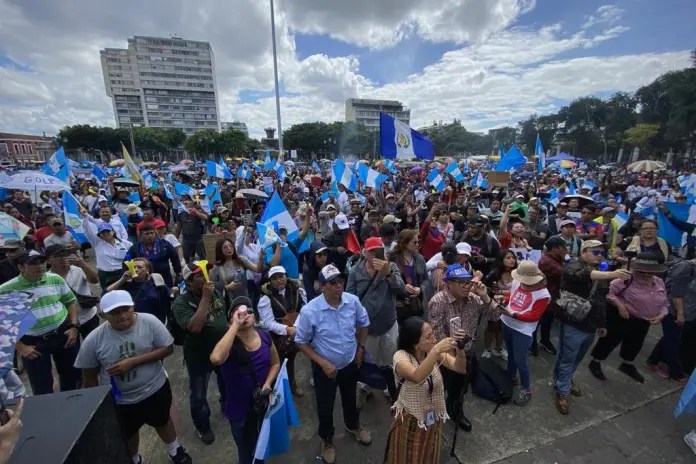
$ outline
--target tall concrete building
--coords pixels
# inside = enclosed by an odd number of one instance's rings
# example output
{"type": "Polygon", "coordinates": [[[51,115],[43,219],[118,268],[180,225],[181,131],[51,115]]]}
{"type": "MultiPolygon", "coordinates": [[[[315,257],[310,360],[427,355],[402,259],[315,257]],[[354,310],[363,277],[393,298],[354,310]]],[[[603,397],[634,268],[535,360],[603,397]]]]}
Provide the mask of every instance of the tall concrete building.
{"type": "Polygon", "coordinates": [[[188,135],[202,129],[220,130],[214,56],[210,43],[182,39],[177,37],[165,38],[137,36],[128,39],[128,49],[116,49],[108,48],[100,51],[104,81],[107,95],[112,99],[115,117],[118,127],[138,126],[182,129],[188,135]]]}
{"type": "Polygon", "coordinates": [[[405,109],[403,103],[398,101],[350,98],[345,101],[345,122],[356,122],[364,125],[370,131],[379,131],[379,116],[380,112],[385,113],[409,125],[410,125],[410,109],[405,109]]]}
{"type": "Polygon", "coordinates": [[[248,128],[245,122],[234,121],[232,122],[222,122],[221,125],[221,130],[223,131],[231,129],[239,131],[244,133],[248,136],[249,135],[248,128]]]}

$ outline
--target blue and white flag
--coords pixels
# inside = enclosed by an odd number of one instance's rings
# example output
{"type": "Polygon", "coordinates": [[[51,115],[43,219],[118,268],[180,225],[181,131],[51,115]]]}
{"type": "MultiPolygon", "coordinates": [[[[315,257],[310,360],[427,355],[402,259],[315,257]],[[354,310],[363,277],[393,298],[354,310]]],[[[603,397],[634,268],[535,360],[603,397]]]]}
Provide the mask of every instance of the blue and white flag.
{"type": "MultiPolygon", "coordinates": [[[[278,193],[274,192],[263,213],[260,222],[271,228],[275,231],[279,230],[279,226],[284,226],[288,232],[287,239],[289,243],[295,243],[299,236],[300,231],[284,204],[278,193]]],[[[310,244],[305,239],[302,244],[296,248],[299,254],[308,249],[310,244]]]]}
{"type": "Polygon", "coordinates": [[[287,358],[282,365],[273,390],[272,401],[269,405],[260,429],[254,456],[255,460],[266,460],[274,456],[280,455],[288,451],[290,447],[290,440],[289,427],[300,425],[299,419],[295,406],[287,371],[287,358]]]}
{"type": "Polygon", "coordinates": [[[284,182],[284,181],[286,177],[285,167],[283,163],[276,163],[276,164],[273,169],[274,169],[277,175],[279,181],[284,182]]]}
{"type": "Polygon", "coordinates": [[[137,191],[133,191],[135,192],[131,192],[128,196],[128,198],[133,204],[138,205],[141,203],[140,193],[137,191]]]}
{"type": "Polygon", "coordinates": [[[452,162],[446,167],[444,172],[454,177],[454,179],[458,182],[462,182],[466,179],[465,178],[458,165],[456,162],[452,162]]]}
{"type": "Polygon", "coordinates": [[[270,154],[270,150],[266,150],[266,155],[264,164],[263,169],[265,171],[270,171],[274,170],[277,162],[271,158],[270,154]]]}
{"type": "Polygon", "coordinates": [[[354,195],[356,199],[360,200],[361,204],[362,205],[364,206],[365,205],[367,200],[366,197],[358,192],[354,192],[354,195]]]}
{"type": "MultiPolygon", "coordinates": [[[[663,239],[671,246],[679,248],[683,246],[686,242],[687,234],[673,224],[660,209],[658,211],[658,236],[663,239]]],[[[696,205],[690,204],[683,204],[671,202],[665,202],[664,205],[669,211],[672,217],[692,224],[696,223],[696,205]]]]}
{"type": "Polygon", "coordinates": [[[618,225],[618,228],[620,228],[627,223],[629,219],[629,215],[626,213],[619,211],[614,218],[618,225]]]}
{"type": "Polygon", "coordinates": [[[143,169],[142,174],[143,184],[146,189],[157,189],[159,188],[159,184],[149,172],[143,169]]]}
{"type": "Polygon", "coordinates": [[[271,227],[261,223],[256,223],[258,236],[258,241],[260,246],[264,249],[271,246],[280,241],[280,239],[276,231],[271,227]]]}
{"type": "Polygon", "coordinates": [[[323,173],[321,167],[315,162],[317,161],[313,161],[312,164],[312,168],[319,174],[323,173]]]}
{"type": "Polygon", "coordinates": [[[237,178],[247,180],[251,179],[251,172],[248,168],[245,162],[244,164],[238,168],[237,173],[237,178]]]}
{"type": "Polygon", "coordinates": [[[388,179],[388,176],[381,174],[377,171],[367,166],[366,164],[360,163],[357,167],[357,172],[359,180],[367,187],[377,189],[381,189],[382,183],[388,179]]]}
{"type": "Polygon", "coordinates": [[[573,195],[577,194],[576,193],[576,187],[573,181],[569,181],[567,186],[567,190],[568,194],[573,195]]]}
{"type": "Polygon", "coordinates": [[[340,191],[339,191],[335,182],[331,182],[331,188],[320,195],[320,199],[324,202],[328,201],[330,196],[333,196],[336,200],[340,194],[340,191]]]}
{"type": "Polygon", "coordinates": [[[584,180],[582,186],[582,188],[585,188],[590,190],[591,192],[596,186],[597,185],[593,182],[586,180],[584,180]]]}
{"type": "Polygon", "coordinates": [[[471,179],[470,185],[481,188],[485,188],[484,189],[488,187],[487,180],[483,175],[480,170],[475,177],[471,179]]]}
{"type": "Polygon", "coordinates": [[[226,165],[221,165],[211,160],[207,160],[206,165],[207,173],[208,177],[215,177],[221,179],[232,179],[232,175],[226,165]]]}
{"type": "Polygon", "coordinates": [[[552,206],[556,207],[560,201],[557,190],[554,188],[547,192],[548,194],[548,203],[554,205],[552,206]]]}
{"type": "Polygon", "coordinates": [[[384,165],[388,171],[394,174],[397,172],[396,162],[390,159],[385,159],[384,161],[384,165]]]}
{"type": "Polygon", "coordinates": [[[174,182],[174,188],[176,196],[181,197],[187,194],[192,199],[198,194],[198,190],[197,190],[190,186],[179,182],[174,182]]]}
{"type": "Polygon", "coordinates": [[[427,177],[427,181],[439,192],[443,191],[445,184],[444,179],[439,170],[435,168],[429,173],[427,177]]]}
{"type": "Polygon", "coordinates": [[[536,141],[535,146],[535,153],[538,157],[538,172],[540,173],[544,170],[545,164],[545,154],[540,138],[539,134],[537,133],[536,141]]]}
{"type": "Polygon", "coordinates": [[[170,188],[170,184],[166,183],[164,183],[163,186],[166,198],[167,198],[170,200],[174,200],[174,196],[172,193],[170,188]]]}
{"type": "Polygon", "coordinates": [[[342,160],[337,160],[333,168],[333,173],[336,180],[337,184],[342,184],[349,190],[355,192],[358,188],[358,181],[356,177],[353,173],[348,167],[342,160]]]}
{"type": "Polygon", "coordinates": [[[418,158],[430,160],[434,160],[434,150],[432,142],[424,135],[412,129],[406,124],[384,113],[380,113],[380,146],[381,154],[384,158],[395,159],[405,159],[418,158]]]}
{"type": "Polygon", "coordinates": [[[81,244],[88,243],[88,240],[85,234],[83,224],[83,216],[80,212],[79,202],[77,200],[69,191],[63,191],[62,199],[64,210],[64,220],[66,227],[70,232],[75,240],[81,244]]]}
{"type": "Polygon", "coordinates": [[[209,202],[209,211],[215,201],[222,203],[222,200],[219,185],[214,182],[205,189],[205,195],[209,202]]]}
{"type": "Polygon", "coordinates": [[[104,172],[100,166],[96,165],[92,168],[92,169],[91,173],[100,182],[108,178],[108,175],[104,172]]]}
{"type": "Polygon", "coordinates": [[[56,177],[65,183],[70,175],[69,162],[65,154],[62,145],[54,153],[44,164],[41,170],[47,174],[56,177]]]}

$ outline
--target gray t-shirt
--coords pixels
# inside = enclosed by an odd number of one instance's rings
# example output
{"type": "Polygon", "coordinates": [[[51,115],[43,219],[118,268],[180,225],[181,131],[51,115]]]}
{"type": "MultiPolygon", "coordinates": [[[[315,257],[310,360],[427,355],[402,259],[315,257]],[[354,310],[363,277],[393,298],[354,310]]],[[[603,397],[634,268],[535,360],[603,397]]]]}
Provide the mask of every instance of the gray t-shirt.
{"type": "MultiPolygon", "coordinates": [[[[119,360],[140,355],[173,344],[173,338],[165,326],[153,315],[142,313],[137,313],[135,326],[130,331],[117,331],[112,328],[109,323],[102,324],[87,337],[82,344],[74,366],[79,369],[100,368],[100,385],[110,385],[110,379],[106,369],[119,360]]],[[[160,361],[139,365],[124,375],[114,377],[116,385],[122,396],[116,401],[120,404],[132,404],[137,403],[149,397],[165,384],[167,377],[166,373],[160,361]]]]}

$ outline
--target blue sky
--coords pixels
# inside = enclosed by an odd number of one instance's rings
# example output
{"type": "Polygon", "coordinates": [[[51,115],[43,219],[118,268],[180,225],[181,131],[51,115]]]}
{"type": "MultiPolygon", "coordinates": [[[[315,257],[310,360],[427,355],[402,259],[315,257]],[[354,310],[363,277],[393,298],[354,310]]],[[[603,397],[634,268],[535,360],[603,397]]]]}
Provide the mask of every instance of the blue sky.
{"type": "MultiPolygon", "coordinates": [[[[461,119],[468,129],[479,131],[517,122],[533,113],[543,114],[554,111],[575,98],[587,95],[607,96],[616,91],[631,92],[665,72],[690,65],[689,51],[696,46],[696,5],[693,0],[449,0],[443,3],[409,0],[276,0],[276,25],[284,128],[298,122],[343,120],[346,98],[385,98],[403,101],[412,111],[412,125],[416,127],[437,120],[461,119]]],[[[268,2],[255,0],[210,0],[204,4],[187,0],[150,0],[137,9],[124,9],[120,0],[66,0],[58,4],[49,0],[0,0],[0,131],[54,133],[65,125],[83,123],[114,125],[112,103],[105,93],[98,50],[108,47],[126,47],[126,39],[135,35],[168,36],[175,33],[184,38],[209,41],[215,53],[220,119],[246,121],[252,135],[261,136],[264,127],[276,124],[268,2]]]]}

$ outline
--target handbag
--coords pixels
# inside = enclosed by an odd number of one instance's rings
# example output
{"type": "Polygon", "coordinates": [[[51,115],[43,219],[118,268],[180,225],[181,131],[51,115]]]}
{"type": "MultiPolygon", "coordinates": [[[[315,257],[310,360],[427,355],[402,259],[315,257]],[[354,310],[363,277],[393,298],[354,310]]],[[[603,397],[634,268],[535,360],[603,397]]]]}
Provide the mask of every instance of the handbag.
{"type": "Polygon", "coordinates": [[[79,305],[81,309],[85,310],[89,310],[95,306],[100,302],[100,298],[95,296],[81,294],[75,291],[73,288],[69,287],[75,296],[79,305]]]}
{"type": "Polygon", "coordinates": [[[590,293],[587,298],[583,298],[573,293],[566,290],[560,290],[560,296],[557,302],[558,306],[562,308],[565,314],[570,321],[581,322],[586,319],[592,308],[592,304],[591,301],[597,289],[598,281],[594,281],[590,293]]]}

